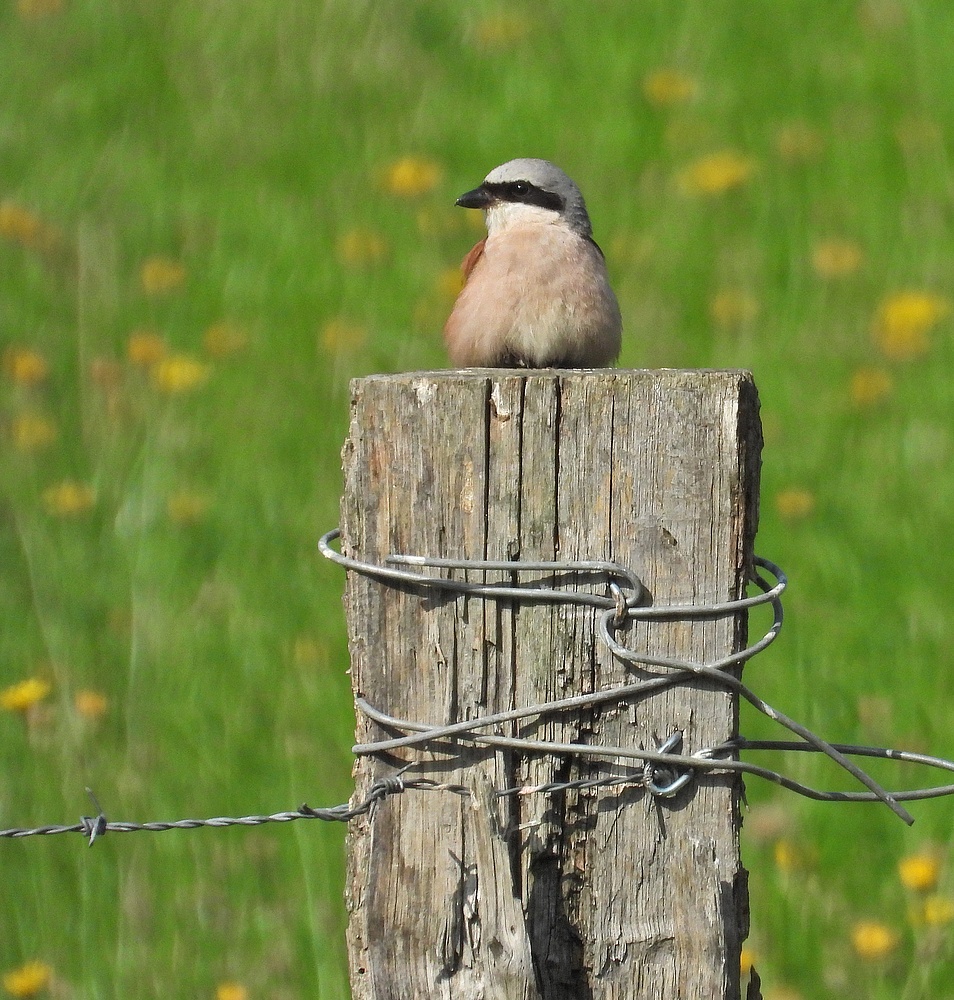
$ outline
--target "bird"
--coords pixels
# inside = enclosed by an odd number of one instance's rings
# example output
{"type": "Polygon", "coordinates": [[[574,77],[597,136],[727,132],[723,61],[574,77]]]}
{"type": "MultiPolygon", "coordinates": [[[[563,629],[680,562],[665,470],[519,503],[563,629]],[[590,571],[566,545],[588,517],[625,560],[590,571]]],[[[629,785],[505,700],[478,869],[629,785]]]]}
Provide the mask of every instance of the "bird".
{"type": "Polygon", "coordinates": [[[602,251],[592,237],[592,227],[580,189],[558,166],[544,159],[518,157],[492,169],[479,186],[456,199],[456,206],[483,210],[488,234],[465,257],[461,266],[465,281],[443,329],[450,362],[454,367],[561,368],[598,368],[614,363],[620,351],[622,323],[618,301],[611,287],[602,251]]]}

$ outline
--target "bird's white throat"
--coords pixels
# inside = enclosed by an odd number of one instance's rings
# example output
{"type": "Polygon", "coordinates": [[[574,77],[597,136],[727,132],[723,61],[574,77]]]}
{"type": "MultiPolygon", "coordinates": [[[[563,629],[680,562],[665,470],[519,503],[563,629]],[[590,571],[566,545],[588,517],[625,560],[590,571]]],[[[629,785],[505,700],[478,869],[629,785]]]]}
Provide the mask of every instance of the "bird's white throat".
{"type": "Polygon", "coordinates": [[[512,226],[520,226],[534,224],[551,224],[559,222],[562,217],[558,212],[545,208],[520,202],[511,202],[501,201],[494,203],[484,211],[485,219],[488,235],[492,236],[512,226]]]}

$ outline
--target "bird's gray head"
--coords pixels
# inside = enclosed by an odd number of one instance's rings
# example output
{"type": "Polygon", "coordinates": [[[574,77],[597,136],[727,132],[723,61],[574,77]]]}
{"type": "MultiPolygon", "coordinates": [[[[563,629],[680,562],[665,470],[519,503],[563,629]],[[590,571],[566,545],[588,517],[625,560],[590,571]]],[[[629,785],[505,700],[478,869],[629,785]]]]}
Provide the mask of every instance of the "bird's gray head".
{"type": "Polygon", "coordinates": [[[491,234],[520,219],[526,220],[533,216],[551,221],[558,218],[583,237],[591,237],[592,228],[583,197],[577,185],[559,168],[547,160],[531,158],[522,158],[509,161],[491,171],[480,186],[457,199],[457,206],[483,209],[486,215],[488,230],[491,234]]]}

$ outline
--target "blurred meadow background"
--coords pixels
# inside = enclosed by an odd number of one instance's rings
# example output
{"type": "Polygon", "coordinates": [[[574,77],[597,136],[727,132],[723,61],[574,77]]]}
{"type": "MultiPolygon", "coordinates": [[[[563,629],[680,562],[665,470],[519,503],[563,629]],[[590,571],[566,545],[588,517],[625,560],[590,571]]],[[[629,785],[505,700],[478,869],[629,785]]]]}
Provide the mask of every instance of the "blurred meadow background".
{"type": "MultiPolygon", "coordinates": [[[[445,366],[439,330],[459,286],[458,261],[482,231],[479,215],[453,208],[454,198],[511,156],[545,156],[562,165],[582,186],[623,308],[623,367],[739,366],[753,370],[761,394],[765,442],[759,549],[792,576],[782,639],[746,671],[765,698],[832,740],[892,745],[954,756],[954,571],[954,187],[954,7],[946,0],[476,2],[1,0],[0,30],[0,827],[66,822],[95,811],[83,789],[93,787],[111,819],[149,820],[265,812],[345,801],[350,793],[351,708],[339,570],[316,555],[315,538],[336,523],[351,376],[445,366]]],[[[342,828],[303,822],[270,828],[109,836],[88,851],[78,836],[1,842],[0,974],[12,997],[346,998],[342,828]]],[[[751,871],[752,931],[742,961],[757,964],[767,998],[954,998],[952,799],[914,804],[911,830],[880,806],[811,803],[750,779],[744,855],[751,871]]],[[[807,757],[782,762],[788,773],[823,787],[849,787],[826,763],[807,757]]],[[[891,788],[935,783],[936,775],[897,765],[871,768],[891,788]]],[[[762,718],[743,712],[746,735],[779,735],[762,718]]]]}

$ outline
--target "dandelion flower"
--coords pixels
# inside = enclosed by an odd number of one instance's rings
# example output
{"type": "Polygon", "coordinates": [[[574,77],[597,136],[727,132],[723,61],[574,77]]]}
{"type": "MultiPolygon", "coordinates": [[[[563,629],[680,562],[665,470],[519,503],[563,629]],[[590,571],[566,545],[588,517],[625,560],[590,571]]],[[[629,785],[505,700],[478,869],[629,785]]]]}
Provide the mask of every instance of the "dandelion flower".
{"type": "Polygon", "coordinates": [[[177,290],[184,284],[186,277],[186,269],[181,263],[168,257],[154,256],[145,260],[140,269],[140,283],[143,290],[147,295],[156,296],[166,294],[177,290]]]}
{"type": "Polygon", "coordinates": [[[775,499],[776,508],[779,514],[784,520],[791,521],[800,520],[809,516],[814,512],[816,504],[814,495],[808,490],[797,487],[791,487],[777,492],[775,499]]]}
{"type": "Polygon", "coordinates": [[[132,364],[137,365],[141,368],[150,368],[165,357],[169,350],[162,335],[150,330],[137,330],[129,335],[129,340],[126,341],[126,356],[132,364]]]}
{"type": "Polygon", "coordinates": [[[756,161],[751,157],[733,150],[723,150],[700,158],[679,172],[677,179],[678,185],[684,193],[692,195],[720,195],[743,186],[751,179],[757,168],[756,161]]]}
{"type": "Polygon", "coordinates": [[[248,342],[248,336],[242,328],[226,321],[222,321],[209,326],[204,332],[202,342],[205,353],[213,358],[222,359],[232,355],[244,349],[248,342]]]}
{"type": "Polygon", "coordinates": [[[898,946],[898,933],[885,924],[875,921],[860,921],[853,926],[851,933],[851,941],[857,955],[864,960],[875,961],[886,957],[898,946]]]}
{"type": "Polygon", "coordinates": [[[0,201],[0,236],[27,249],[42,251],[50,250],[60,243],[62,238],[60,232],[28,209],[10,200],[0,201]]]}
{"type": "Polygon", "coordinates": [[[876,344],[885,356],[894,360],[904,360],[923,355],[929,348],[928,335],[935,326],[951,312],[951,303],[949,299],[934,293],[917,290],[904,290],[885,297],[879,305],[873,325],[873,333],[876,344]]]}
{"type": "Polygon", "coordinates": [[[46,988],[49,984],[52,973],[51,967],[42,962],[34,960],[8,972],[4,973],[2,980],[4,989],[12,996],[18,998],[27,998],[35,996],[46,988]]]}
{"type": "Polygon", "coordinates": [[[326,323],[321,332],[321,345],[327,350],[333,353],[339,353],[360,348],[367,339],[367,331],[365,327],[341,317],[337,317],[326,323]]]}
{"type": "Polygon", "coordinates": [[[19,682],[0,691],[0,708],[7,711],[24,713],[48,696],[52,688],[49,682],[40,678],[32,677],[19,682]]]}
{"type": "Polygon", "coordinates": [[[151,368],[166,356],[168,350],[165,339],[159,334],[150,330],[137,330],[131,334],[127,342],[127,357],[132,364],[145,368],[151,368]]]}
{"type": "Polygon", "coordinates": [[[80,516],[91,510],[95,502],[95,493],[89,485],[71,480],[65,480],[46,489],[42,496],[43,502],[49,514],[64,518],[72,518],[80,516]]]}
{"type": "Polygon", "coordinates": [[[890,374],[882,368],[872,367],[864,367],[857,370],[852,376],[850,386],[850,396],[852,401],[856,406],[864,408],[873,406],[880,403],[889,396],[893,388],[893,380],[890,374]]]}
{"type": "Polygon", "coordinates": [[[732,289],[720,290],[709,303],[709,314],[717,325],[724,328],[740,327],[752,322],[757,316],[759,312],[759,304],[757,299],[749,293],[741,289],[732,289]]]}
{"type": "Polygon", "coordinates": [[[455,299],[462,289],[465,281],[463,273],[459,267],[451,267],[443,270],[439,273],[435,282],[435,289],[440,297],[450,300],[455,299]]]}
{"type": "Polygon", "coordinates": [[[321,662],[325,648],[315,636],[301,635],[294,640],[292,651],[292,658],[295,665],[300,667],[316,665],[321,662]]]}
{"type": "Polygon", "coordinates": [[[167,515],[170,521],[178,525],[188,525],[195,524],[201,521],[209,509],[209,498],[205,495],[186,490],[181,490],[168,497],[166,504],[167,515]]]}
{"type": "Polygon", "coordinates": [[[908,889],[918,892],[927,892],[932,890],[937,886],[940,870],[940,863],[938,857],[928,852],[923,852],[902,858],[898,865],[898,871],[901,882],[908,889]]]}
{"type": "Polygon", "coordinates": [[[389,249],[387,242],[382,235],[370,229],[362,227],[355,227],[346,231],[338,241],[337,246],[338,256],[342,263],[351,266],[361,266],[377,264],[386,259],[389,249]]]}
{"type": "Polygon", "coordinates": [[[773,859],[777,868],[783,872],[790,872],[803,867],[805,862],[805,852],[794,842],[788,838],[782,837],[777,840],[773,846],[773,859]]]}
{"type": "Polygon", "coordinates": [[[195,390],[205,383],[209,376],[209,365],[189,355],[181,354],[173,354],[160,360],[152,369],[152,380],[160,391],[172,395],[182,394],[195,390]]]}
{"type": "Polygon", "coordinates": [[[224,982],[219,984],[216,990],[216,1000],[247,1000],[248,996],[248,992],[244,986],[235,982],[224,982]]]}
{"type": "Polygon", "coordinates": [[[11,347],[6,350],[3,356],[3,369],[6,375],[14,382],[26,387],[33,387],[45,381],[49,373],[49,366],[43,355],[31,348],[23,348],[11,347]]]}
{"type": "Polygon", "coordinates": [[[922,914],[924,923],[929,926],[946,926],[954,921],[954,900],[946,896],[934,895],[924,900],[922,914]]]}
{"type": "Polygon", "coordinates": [[[663,108],[686,103],[696,94],[696,84],[693,79],[677,70],[669,68],[662,68],[650,72],[644,76],[642,83],[643,93],[649,103],[658,108],[663,108]]]}
{"type": "Polygon", "coordinates": [[[0,235],[9,240],[20,243],[30,239],[37,231],[41,224],[39,218],[27,209],[11,200],[3,200],[0,204],[0,235]]]}
{"type": "Polygon", "coordinates": [[[383,185],[386,191],[399,197],[412,198],[430,192],[441,182],[443,174],[442,169],[435,161],[416,156],[406,156],[391,164],[384,170],[383,185]]]}
{"type": "Polygon", "coordinates": [[[500,12],[483,18],[475,25],[475,40],[481,48],[497,50],[509,48],[521,41],[529,35],[532,25],[529,19],[517,13],[506,13],[500,12]]]}
{"type": "Polygon", "coordinates": [[[743,945],[741,949],[740,956],[740,971],[743,976],[748,976],[750,973],[757,957],[755,951],[751,947],[743,945]]]}
{"type": "Polygon", "coordinates": [[[78,715],[90,721],[96,721],[104,716],[108,710],[109,704],[108,699],[100,692],[84,688],[76,693],[74,699],[74,706],[78,715]]]}
{"type": "Polygon", "coordinates": [[[57,439],[58,433],[56,425],[52,420],[39,414],[25,413],[14,417],[11,422],[11,439],[16,450],[25,453],[33,453],[47,448],[57,439]]]}
{"type": "Polygon", "coordinates": [[[60,13],[64,6],[63,0],[17,0],[17,12],[25,20],[36,20],[60,13]]]}
{"type": "Polygon", "coordinates": [[[825,279],[836,279],[850,276],[858,271],[863,261],[863,252],[856,240],[832,238],[821,241],[814,246],[811,257],[813,269],[818,276],[825,279]]]}

